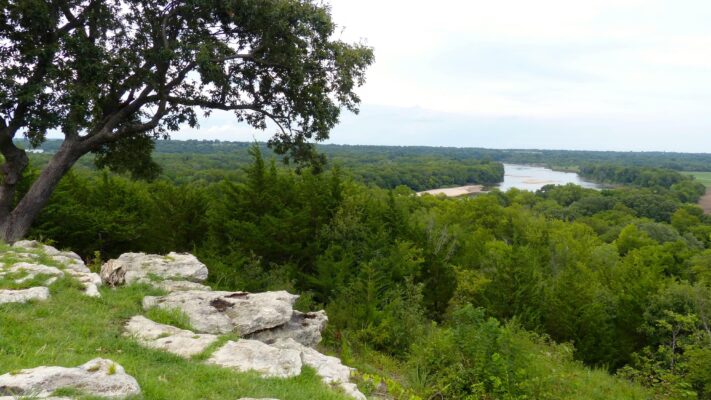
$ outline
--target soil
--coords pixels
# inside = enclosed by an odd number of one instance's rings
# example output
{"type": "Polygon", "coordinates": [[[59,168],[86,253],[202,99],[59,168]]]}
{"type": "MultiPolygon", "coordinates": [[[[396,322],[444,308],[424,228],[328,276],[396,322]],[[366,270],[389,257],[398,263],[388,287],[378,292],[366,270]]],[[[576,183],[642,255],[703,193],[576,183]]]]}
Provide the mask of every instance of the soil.
{"type": "Polygon", "coordinates": [[[705,195],[701,197],[698,204],[703,209],[705,214],[711,214],[711,187],[708,187],[706,191],[705,195]]]}

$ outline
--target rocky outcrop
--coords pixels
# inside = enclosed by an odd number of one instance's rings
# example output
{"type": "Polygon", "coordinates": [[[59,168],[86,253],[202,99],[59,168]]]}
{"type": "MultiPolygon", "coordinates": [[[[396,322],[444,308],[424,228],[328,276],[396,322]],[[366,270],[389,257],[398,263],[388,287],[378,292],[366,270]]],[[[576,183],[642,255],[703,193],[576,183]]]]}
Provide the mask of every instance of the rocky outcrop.
{"type": "Polygon", "coordinates": [[[286,323],[271,329],[261,330],[248,335],[247,338],[259,340],[265,342],[274,341],[278,339],[283,339],[290,338],[303,345],[311,347],[316,346],[322,339],[321,333],[329,320],[324,310],[316,312],[302,313],[298,311],[294,311],[290,320],[286,323]]]}
{"type": "Polygon", "coordinates": [[[298,296],[290,294],[285,291],[258,293],[211,291],[185,291],[174,292],[162,297],[145,297],[143,303],[144,309],[155,307],[166,309],[178,309],[187,315],[193,328],[202,333],[220,334],[232,332],[244,335],[280,326],[290,321],[293,313],[292,307],[298,296]]]}
{"type": "Polygon", "coordinates": [[[247,372],[252,371],[257,372],[266,377],[270,377],[285,378],[297,376],[301,373],[302,363],[299,351],[287,348],[278,348],[270,346],[260,341],[242,339],[237,341],[229,341],[223,346],[212,354],[212,355],[207,361],[208,363],[234,369],[241,372],[247,372]]]}
{"type": "Polygon", "coordinates": [[[188,358],[201,353],[209,346],[217,340],[217,336],[209,334],[196,334],[193,332],[168,325],[160,324],[141,316],[134,316],[125,324],[125,335],[133,337],[144,346],[169,352],[185,358],[188,358]]]}
{"type": "Polygon", "coordinates": [[[200,283],[188,281],[165,280],[163,281],[159,281],[151,282],[151,285],[167,292],[186,291],[194,290],[195,291],[211,291],[212,289],[208,286],[200,283]]]}
{"type": "Polygon", "coordinates": [[[207,267],[191,254],[181,254],[172,252],[165,256],[141,253],[124,253],[117,259],[110,260],[102,266],[100,275],[104,283],[113,287],[126,284],[159,282],[165,280],[203,282],[209,277],[207,267]]]}
{"type": "Polygon", "coordinates": [[[44,253],[48,256],[53,257],[58,256],[62,257],[71,258],[83,262],[80,256],[73,252],[60,251],[52,246],[46,245],[34,240],[21,240],[13,244],[14,248],[39,250],[44,253]]]}
{"type": "Polygon", "coordinates": [[[39,276],[43,276],[47,277],[47,281],[45,281],[44,285],[51,285],[59,277],[63,276],[64,272],[58,268],[44,265],[24,262],[20,262],[9,266],[4,266],[0,263],[0,278],[4,278],[8,275],[22,275],[14,280],[15,283],[20,284],[34,279],[39,276]]]}
{"type": "Polygon", "coordinates": [[[121,366],[110,360],[97,358],[81,366],[74,368],[47,366],[39,367],[6,374],[0,376],[0,395],[9,396],[29,396],[33,398],[51,398],[51,394],[58,389],[69,388],[78,390],[88,395],[112,398],[123,398],[140,394],[140,388],[136,380],[125,372],[121,366]]]}
{"type": "Polygon", "coordinates": [[[101,280],[98,274],[92,273],[86,266],[82,260],[76,253],[72,252],[59,251],[54,247],[42,244],[36,241],[28,241],[19,241],[13,244],[14,251],[10,251],[13,258],[17,258],[24,259],[32,262],[20,262],[0,269],[0,279],[3,275],[3,272],[8,273],[24,272],[25,276],[18,283],[33,279],[38,275],[46,275],[52,277],[44,285],[50,285],[58,278],[67,274],[79,281],[82,285],[84,289],[84,294],[91,297],[101,297],[97,287],[101,286],[101,280]],[[28,249],[40,251],[62,266],[58,268],[34,263],[35,260],[39,258],[39,255],[23,251],[28,249]]]}
{"type": "Polygon", "coordinates": [[[350,382],[350,377],[352,373],[353,369],[342,364],[340,359],[322,354],[312,348],[303,345],[291,339],[279,339],[270,345],[277,348],[293,350],[299,352],[303,364],[315,369],[317,373],[326,384],[338,386],[347,394],[352,397],[359,400],[366,400],[366,397],[360,392],[355,384],[350,382]]]}
{"type": "Polygon", "coordinates": [[[13,303],[25,303],[32,300],[46,300],[50,297],[50,293],[48,287],[32,287],[32,288],[17,290],[0,290],[0,304],[13,303]]]}

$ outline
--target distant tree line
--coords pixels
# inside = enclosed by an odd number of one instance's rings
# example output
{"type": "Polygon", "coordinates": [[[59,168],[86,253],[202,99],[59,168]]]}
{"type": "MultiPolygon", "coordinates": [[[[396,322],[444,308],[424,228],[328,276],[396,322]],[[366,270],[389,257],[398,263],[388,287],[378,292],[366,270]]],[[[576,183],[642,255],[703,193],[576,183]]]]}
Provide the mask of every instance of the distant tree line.
{"type": "MultiPolygon", "coordinates": [[[[680,171],[711,171],[711,153],[637,152],[585,151],[551,150],[527,150],[410,146],[380,146],[319,144],[316,148],[333,159],[343,160],[352,157],[361,158],[374,157],[383,159],[404,157],[433,156],[459,161],[474,160],[488,160],[508,163],[537,164],[554,167],[576,168],[582,165],[597,164],[613,164],[618,165],[670,169],[680,171]]],[[[239,153],[245,155],[241,160],[246,161],[246,150],[251,144],[244,142],[230,142],[211,140],[190,140],[186,141],[162,140],[156,143],[156,154],[168,153],[173,154],[183,153],[192,154],[223,153],[239,153]]],[[[61,141],[51,139],[42,144],[42,149],[51,153],[58,149],[61,141]]]]}

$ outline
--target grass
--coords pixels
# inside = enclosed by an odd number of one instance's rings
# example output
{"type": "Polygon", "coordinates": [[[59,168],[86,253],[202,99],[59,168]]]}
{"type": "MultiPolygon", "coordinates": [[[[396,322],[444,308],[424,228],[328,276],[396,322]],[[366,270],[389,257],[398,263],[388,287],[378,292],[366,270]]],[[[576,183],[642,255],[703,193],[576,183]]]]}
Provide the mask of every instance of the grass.
{"type": "MultiPolygon", "coordinates": [[[[77,366],[97,357],[110,359],[124,367],[126,372],[137,379],[143,392],[139,399],[204,400],[233,400],[241,397],[274,398],[293,400],[344,400],[349,398],[323,384],[312,369],[304,368],[300,376],[288,379],[263,379],[255,373],[241,373],[228,369],[201,363],[209,354],[189,360],[164,352],[142,347],[132,339],[122,336],[122,326],[131,316],[143,314],[141,302],[145,295],[160,295],[161,292],[148,286],[138,285],[113,290],[101,288],[102,297],[94,299],[83,296],[77,283],[69,278],[59,279],[51,288],[52,296],[49,301],[23,304],[0,304],[0,374],[43,365],[77,366]]],[[[183,319],[175,313],[168,313],[157,318],[163,322],[183,319]]],[[[94,399],[91,397],[79,397],[83,400],[94,399]]],[[[227,335],[221,342],[233,337],[227,335]]]]}
{"type": "Polygon", "coordinates": [[[707,187],[711,187],[711,172],[697,172],[691,171],[693,172],[688,172],[688,174],[693,176],[697,181],[701,183],[707,187]]]}

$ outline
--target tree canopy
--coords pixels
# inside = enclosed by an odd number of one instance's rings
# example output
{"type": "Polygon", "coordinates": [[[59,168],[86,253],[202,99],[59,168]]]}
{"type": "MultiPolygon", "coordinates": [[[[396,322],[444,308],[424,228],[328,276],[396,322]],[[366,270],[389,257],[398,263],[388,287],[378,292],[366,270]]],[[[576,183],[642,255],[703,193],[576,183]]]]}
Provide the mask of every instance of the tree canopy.
{"type": "Polygon", "coordinates": [[[327,139],[343,108],[357,113],[359,99],[353,90],[364,82],[366,67],[373,62],[373,50],[362,44],[350,44],[334,38],[336,27],[328,7],[314,0],[194,0],[178,1],[116,0],[90,1],[0,0],[0,151],[4,157],[0,201],[0,236],[11,240],[21,237],[60,179],[77,159],[88,152],[97,154],[97,163],[116,169],[124,169],[138,176],[155,171],[149,160],[153,140],[167,137],[182,126],[197,126],[199,111],[207,115],[214,110],[233,111],[237,120],[258,129],[266,129],[270,120],[278,130],[270,142],[275,151],[296,163],[321,162],[310,142],[327,139]],[[16,199],[15,187],[28,163],[26,153],[12,142],[18,134],[26,136],[33,145],[39,145],[51,130],[59,130],[66,140],[22,200],[16,199]]]}

